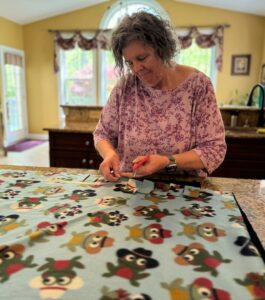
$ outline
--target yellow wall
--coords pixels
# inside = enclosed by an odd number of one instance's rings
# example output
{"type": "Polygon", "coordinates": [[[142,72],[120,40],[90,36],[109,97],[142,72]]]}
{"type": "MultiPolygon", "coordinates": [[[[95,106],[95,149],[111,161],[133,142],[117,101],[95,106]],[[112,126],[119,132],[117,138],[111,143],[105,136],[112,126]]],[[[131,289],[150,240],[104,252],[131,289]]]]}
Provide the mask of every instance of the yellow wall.
{"type": "Polygon", "coordinates": [[[22,26],[8,20],[1,17],[0,18],[0,45],[2,45],[10,47],[19,49],[23,49],[23,35],[22,26]]]}
{"type": "MultiPolygon", "coordinates": [[[[229,101],[237,88],[240,94],[246,94],[253,85],[258,81],[261,63],[265,56],[265,18],[263,17],[200,6],[175,2],[171,0],[160,0],[158,2],[167,12],[176,26],[205,25],[214,25],[224,23],[231,24],[230,28],[225,29],[224,52],[224,62],[222,72],[219,72],[217,78],[217,98],[220,103],[229,101]],[[251,67],[251,71],[249,76],[230,76],[231,60],[232,54],[252,54],[251,67]]],[[[116,1],[106,3],[76,11],[23,26],[24,41],[26,57],[26,70],[28,102],[29,128],[30,133],[41,133],[43,128],[58,122],[58,93],[57,76],[53,72],[53,45],[52,34],[48,33],[48,29],[57,29],[98,28],[101,19],[109,5],[116,1]]]]}
{"type": "Polygon", "coordinates": [[[239,91],[239,95],[243,95],[247,93],[254,84],[258,81],[263,52],[262,54],[265,36],[265,17],[261,17],[253,15],[233,12],[230,11],[195,5],[180,3],[176,3],[173,10],[171,1],[165,0],[161,0],[160,2],[167,11],[176,26],[195,25],[199,26],[215,24],[229,24],[232,26],[225,29],[223,64],[223,70],[217,74],[217,88],[216,92],[218,101],[220,104],[229,102],[236,89],[239,91]],[[231,76],[231,56],[236,54],[251,54],[251,68],[249,76],[231,76]]]}
{"type": "MultiPolygon", "coordinates": [[[[0,45],[3,46],[15,48],[21,50],[23,50],[23,37],[22,26],[19,25],[15,23],[0,17],[0,45]]],[[[1,73],[0,76],[0,101],[2,97],[2,94],[1,73]]]]}

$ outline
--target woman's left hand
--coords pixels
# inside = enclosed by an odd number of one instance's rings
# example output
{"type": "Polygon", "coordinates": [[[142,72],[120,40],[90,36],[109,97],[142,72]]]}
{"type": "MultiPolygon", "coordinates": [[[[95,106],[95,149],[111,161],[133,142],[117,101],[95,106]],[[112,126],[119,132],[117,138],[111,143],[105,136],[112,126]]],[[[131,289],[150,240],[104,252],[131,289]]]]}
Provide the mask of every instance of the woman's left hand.
{"type": "MultiPolygon", "coordinates": [[[[143,164],[138,167],[138,168],[131,172],[124,172],[119,175],[130,178],[135,177],[141,177],[153,174],[167,166],[170,160],[166,157],[168,156],[158,155],[149,155],[149,159],[143,164]]],[[[138,156],[133,160],[132,164],[135,164],[140,161],[142,160],[147,156],[138,156]]]]}

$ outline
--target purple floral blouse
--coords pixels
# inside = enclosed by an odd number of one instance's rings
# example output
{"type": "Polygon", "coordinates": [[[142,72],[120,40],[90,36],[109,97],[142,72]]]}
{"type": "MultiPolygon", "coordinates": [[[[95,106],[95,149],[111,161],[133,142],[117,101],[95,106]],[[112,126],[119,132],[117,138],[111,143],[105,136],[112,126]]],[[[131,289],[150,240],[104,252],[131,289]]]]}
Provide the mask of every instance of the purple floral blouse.
{"type": "Polygon", "coordinates": [[[157,90],[147,86],[135,76],[131,74],[120,80],[113,90],[107,104],[103,109],[100,119],[94,132],[94,143],[104,139],[112,143],[117,150],[120,158],[120,169],[123,171],[131,171],[131,162],[139,155],[158,154],[167,155],[181,153],[193,149],[198,154],[206,169],[190,173],[203,177],[215,170],[222,162],[226,152],[225,133],[222,118],[216,100],[212,85],[208,77],[197,70],[190,74],[188,78],[172,90],[166,91],[157,90]]]}

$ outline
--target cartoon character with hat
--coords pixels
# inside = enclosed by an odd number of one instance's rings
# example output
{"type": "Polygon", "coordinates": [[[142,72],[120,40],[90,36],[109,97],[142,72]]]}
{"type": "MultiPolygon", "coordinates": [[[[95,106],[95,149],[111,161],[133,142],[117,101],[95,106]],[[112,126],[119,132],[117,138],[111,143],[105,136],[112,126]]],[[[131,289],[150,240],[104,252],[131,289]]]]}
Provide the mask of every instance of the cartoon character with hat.
{"type": "Polygon", "coordinates": [[[152,251],[142,248],[138,248],[131,250],[122,248],[117,251],[118,262],[117,266],[110,262],[107,263],[107,267],[109,272],[103,274],[104,277],[118,276],[128,280],[134,286],[139,286],[138,280],[148,277],[150,274],[146,273],[142,273],[144,270],[154,268],[158,266],[159,262],[151,257],[152,251]]]}

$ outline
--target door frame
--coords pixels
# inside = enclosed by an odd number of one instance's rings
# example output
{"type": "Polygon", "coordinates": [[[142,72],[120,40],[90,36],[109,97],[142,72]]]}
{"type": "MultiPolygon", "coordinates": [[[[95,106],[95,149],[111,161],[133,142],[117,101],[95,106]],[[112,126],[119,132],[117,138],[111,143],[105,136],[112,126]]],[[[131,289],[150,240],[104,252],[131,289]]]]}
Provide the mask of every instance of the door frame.
{"type": "Polygon", "coordinates": [[[4,146],[6,147],[28,136],[28,122],[27,105],[27,101],[25,73],[25,55],[23,50],[5,46],[0,44],[0,58],[1,80],[1,87],[2,91],[1,96],[1,109],[3,121],[4,131],[4,146]],[[22,96],[24,99],[22,106],[22,121],[24,125],[23,132],[23,136],[16,134],[12,137],[7,137],[7,114],[5,102],[6,102],[6,82],[4,66],[4,54],[7,53],[16,54],[22,57],[22,61],[23,65],[21,76],[22,86],[22,96]]]}

